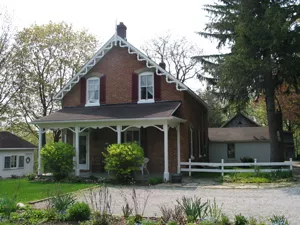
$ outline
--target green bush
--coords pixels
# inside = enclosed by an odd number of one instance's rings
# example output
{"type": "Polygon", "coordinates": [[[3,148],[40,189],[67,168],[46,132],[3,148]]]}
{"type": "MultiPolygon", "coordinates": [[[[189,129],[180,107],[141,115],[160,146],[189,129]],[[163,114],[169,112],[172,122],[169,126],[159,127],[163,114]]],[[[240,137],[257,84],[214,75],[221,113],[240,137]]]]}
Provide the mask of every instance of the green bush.
{"type": "Polygon", "coordinates": [[[9,218],[9,217],[11,213],[16,211],[17,210],[16,201],[14,199],[7,197],[1,197],[0,200],[0,214],[3,214],[4,216],[9,218]]]}
{"type": "Polygon", "coordinates": [[[32,173],[27,175],[26,176],[29,181],[30,181],[34,180],[36,176],[36,174],[32,173]]]}
{"type": "Polygon", "coordinates": [[[148,182],[150,185],[154,185],[158,184],[163,183],[163,178],[159,177],[153,177],[155,178],[150,178],[148,181],[148,182]]]}
{"type": "Polygon", "coordinates": [[[285,216],[281,215],[283,216],[279,216],[273,215],[270,219],[271,224],[274,225],[289,225],[289,223],[287,219],[286,220],[285,216]]]}
{"type": "Polygon", "coordinates": [[[248,223],[248,221],[245,216],[244,216],[240,214],[238,215],[236,215],[235,218],[235,225],[247,225],[248,223]]]}
{"type": "Polygon", "coordinates": [[[133,179],[133,172],[139,170],[139,167],[143,164],[144,158],[144,152],[142,148],[136,143],[124,143],[122,144],[113,144],[108,147],[107,152],[103,154],[105,158],[105,169],[110,172],[114,172],[113,173],[119,181],[124,182],[126,182],[133,179]]]}
{"type": "Polygon", "coordinates": [[[83,202],[78,202],[74,204],[68,209],[68,219],[72,221],[84,221],[89,219],[91,214],[91,210],[88,204],[87,204],[83,202]]]}
{"type": "Polygon", "coordinates": [[[199,218],[200,220],[202,219],[206,217],[207,217],[208,213],[208,201],[207,201],[203,203],[201,202],[201,198],[194,196],[194,198],[186,197],[184,196],[181,201],[177,200],[178,205],[182,208],[186,215],[188,222],[196,222],[199,218]]]}
{"type": "Polygon", "coordinates": [[[62,213],[66,212],[67,209],[75,203],[75,198],[72,194],[66,193],[68,194],[64,194],[59,187],[55,190],[56,191],[51,193],[48,195],[54,196],[49,198],[49,206],[57,211],[57,212],[62,213]]]}
{"type": "Polygon", "coordinates": [[[66,143],[61,142],[57,142],[55,143],[50,143],[45,145],[41,150],[41,154],[44,165],[53,173],[55,179],[59,180],[64,178],[68,176],[68,175],[73,169],[73,158],[75,155],[74,148],[73,146],[66,143]]]}
{"type": "Polygon", "coordinates": [[[250,157],[242,157],[240,158],[241,162],[246,163],[254,163],[254,159],[250,157]]]}
{"type": "Polygon", "coordinates": [[[224,214],[222,214],[221,217],[220,225],[228,225],[232,224],[230,223],[230,219],[228,218],[229,217],[224,214]]]}

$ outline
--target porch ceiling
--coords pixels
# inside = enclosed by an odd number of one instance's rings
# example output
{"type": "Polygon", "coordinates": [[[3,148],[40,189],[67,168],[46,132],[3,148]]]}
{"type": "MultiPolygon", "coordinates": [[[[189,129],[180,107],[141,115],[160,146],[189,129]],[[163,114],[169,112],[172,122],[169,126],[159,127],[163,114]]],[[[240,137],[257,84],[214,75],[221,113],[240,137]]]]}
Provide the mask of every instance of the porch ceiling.
{"type": "Polygon", "coordinates": [[[146,121],[169,120],[174,120],[175,119],[180,122],[184,122],[184,120],[173,116],[176,111],[179,107],[181,103],[180,101],[169,101],[165,102],[160,102],[148,104],[125,104],[107,105],[92,107],[67,107],[40,119],[32,122],[33,124],[42,125],[50,124],[73,123],[77,123],[106,122],[129,121],[146,121]]]}

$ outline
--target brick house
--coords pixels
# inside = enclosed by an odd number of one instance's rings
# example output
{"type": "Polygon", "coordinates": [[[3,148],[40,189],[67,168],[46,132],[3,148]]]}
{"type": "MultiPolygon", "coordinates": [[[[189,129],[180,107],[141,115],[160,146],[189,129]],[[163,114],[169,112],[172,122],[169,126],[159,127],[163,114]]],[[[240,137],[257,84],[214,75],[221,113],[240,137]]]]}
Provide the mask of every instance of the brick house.
{"type": "MultiPolygon", "coordinates": [[[[207,158],[208,133],[207,106],[195,93],[165,70],[165,64],[162,62],[158,65],[129,43],[126,38],[126,26],[121,22],[117,27],[116,32],[79,72],[56,94],[55,99],[62,101],[63,108],[55,113],[35,121],[33,123],[39,126],[40,141],[39,150],[41,146],[41,135],[44,129],[58,128],[62,130],[64,141],[74,145],[76,150],[76,164],[75,173],[80,176],[80,171],[100,172],[104,171],[103,158],[102,154],[107,144],[137,141],[144,149],[145,157],[149,158],[148,169],[151,173],[163,173],[165,180],[169,180],[169,174],[179,172],[180,161],[186,161],[190,156],[195,160],[205,160],[204,154],[207,158]]],[[[41,173],[41,165],[39,156],[39,173],[41,173]]]]}

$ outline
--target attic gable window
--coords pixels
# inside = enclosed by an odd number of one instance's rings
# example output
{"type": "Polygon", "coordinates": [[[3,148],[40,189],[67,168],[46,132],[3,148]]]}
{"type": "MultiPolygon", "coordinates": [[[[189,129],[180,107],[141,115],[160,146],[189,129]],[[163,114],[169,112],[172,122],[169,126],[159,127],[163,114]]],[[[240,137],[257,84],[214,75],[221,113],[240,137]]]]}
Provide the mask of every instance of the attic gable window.
{"type": "Polygon", "coordinates": [[[99,101],[100,97],[100,79],[97,77],[90,77],[92,78],[88,78],[86,84],[86,106],[98,106],[100,105],[99,101]]]}
{"type": "Polygon", "coordinates": [[[139,75],[139,99],[138,103],[153,103],[154,101],[154,73],[152,72],[144,72],[140,74],[139,75]]]}

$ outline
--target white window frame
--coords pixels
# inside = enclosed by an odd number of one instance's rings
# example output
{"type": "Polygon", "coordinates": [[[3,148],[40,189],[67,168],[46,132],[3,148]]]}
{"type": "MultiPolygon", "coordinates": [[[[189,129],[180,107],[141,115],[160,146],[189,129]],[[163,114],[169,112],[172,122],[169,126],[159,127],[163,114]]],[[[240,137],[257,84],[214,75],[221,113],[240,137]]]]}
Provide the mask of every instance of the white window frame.
{"type": "Polygon", "coordinates": [[[23,154],[15,154],[11,155],[4,155],[3,160],[3,170],[9,170],[20,169],[24,169],[25,165],[25,155],[23,154]],[[24,157],[24,167],[19,167],[19,157],[22,156],[24,157]],[[16,167],[11,167],[11,158],[14,156],[16,156],[16,167]],[[10,158],[10,166],[9,168],[5,168],[5,158],[8,157],[10,158]]]}
{"type": "Polygon", "coordinates": [[[139,135],[139,140],[138,144],[141,145],[141,133],[140,128],[130,128],[124,131],[124,141],[126,144],[127,140],[127,132],[129,132],[138,131],[139,135]]]}
{"type": "Polygon", "coordinates": [[[84,106],[100,106],[100,78],[98,77],[91,77],[87,79],[86,82],[86,105],[84,106]],[[92,81],[90,80],[94,80],[98,82],[99,92],[99,97],[98,102],[94,103],[90,103],[88,99],[89,95],[88,97],[89,89],[89,81],[92,81]]]}
{"type": "Polygon", "coordinates": [[[147,71],[149,72],[144,72],[139,74],[138,85],[138,95],[139,99],[137,103],[153,103],[155,102],[154,98],[155,100],[155,89],[154,78],[154,74],[155,73],[147,71]],[[153,90],[153,99],[141,99],[141,77],[144,76],[148,76],[150,75],[152,76],[153,90]]]}

